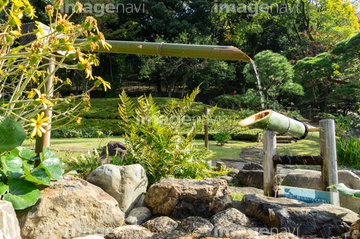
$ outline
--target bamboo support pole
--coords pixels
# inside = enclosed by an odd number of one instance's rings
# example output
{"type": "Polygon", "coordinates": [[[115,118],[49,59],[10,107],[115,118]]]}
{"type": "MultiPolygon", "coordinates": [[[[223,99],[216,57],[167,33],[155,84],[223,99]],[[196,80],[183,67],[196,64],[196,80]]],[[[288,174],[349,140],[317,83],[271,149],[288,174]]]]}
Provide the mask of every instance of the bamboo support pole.
{"type": "MultiPolygon", "coordinates": [[[[337,161],[336,145],[335,126],[335,120],[322,120],[319,122],[320,128],[320,153],[323,158],[322,173],[322,186],[323,191],[328,191],[328,187],[331,185],[338,184],[337,161]]],[[[337,191],[331,188],[330,190],[331,194],[331,203],[335,205],[340,206],[339,199],[339,195],[337,191]]]]}
{"type": "Polygon", "coordinates": [[[270,110],[265,110],[251,116],[239,122],[240,126],[249,126],[257,128],[264,129],[272,131],[297,138],[300,138],[306,135],[305,139],[307,139],[315,141],[319,141],[319,132],[312,132],[312,127],[308,125],[305,127],[304,123],[281,114],[270,110]]]}
{"type": "Polygon", "coordinates": [[[321,165],[323,164],[323,160],[322,156],[318,156],[302,155],[297,155],[293,156],[287,155],[275,155],[273,158],[274,165],[275,164],[280,164],[299,165],[321,165]]]}
{"type": "Polygon", "coordinates": [[[264,130],[263,137],[263,152],[264,150],[263,164],[264,170],[263,179],[264,195],[274,197],[275,193],[273,189],[274,183],[273,185],[275,174],[276,176],[276,164],[274,164],[273,159],[273,158],[276,154],[276,136],[275,132],[267,130],[264,130]]]}
{"type": "MultiPolygon", "coordinates": [[[[95,52],[116,53],[149,55],[181,57],[200,58],[213,59],[234,60],[251,61],[251,58],[243,52],[237,48],[232,46],[203,45],[187,44],[164,43],[146,42],[126,41],[122,41],[108,40],[107,43],[111,44],[112,48],[110,50],[104,49],[100,43],[99,48],[93,51],[95,52]]],[[[74,43],[81,43],[85,39],[77,39],[74,43]]]]}

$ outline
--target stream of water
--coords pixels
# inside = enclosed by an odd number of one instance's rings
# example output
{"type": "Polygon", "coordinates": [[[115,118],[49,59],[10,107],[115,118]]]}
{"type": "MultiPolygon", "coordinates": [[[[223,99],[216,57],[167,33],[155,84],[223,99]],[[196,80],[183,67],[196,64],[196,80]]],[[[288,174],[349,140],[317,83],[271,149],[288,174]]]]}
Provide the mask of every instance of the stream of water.
{"type": "Polygon", "coordinates": [[[252,59],[251,62],[253,66],[256,76],[258,84],[259,92],[260,92],[261,102],[261,106],[262,110],[265,110],[264,101],[265,103],[263,94],[260,80],[257,70],[255,63],[252,59]]]}

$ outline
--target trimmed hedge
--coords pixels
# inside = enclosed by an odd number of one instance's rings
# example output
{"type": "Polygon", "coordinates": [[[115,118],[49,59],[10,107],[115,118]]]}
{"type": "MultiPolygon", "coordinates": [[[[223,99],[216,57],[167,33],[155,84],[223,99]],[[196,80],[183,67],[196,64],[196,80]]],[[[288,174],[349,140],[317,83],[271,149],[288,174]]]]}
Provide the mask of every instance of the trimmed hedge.
{"type": "MultiPolygon", "coordinates": [[[[91,107],[89,111],[81,114],[82,119],[80,123],[72,122],[63,127],[60,127],[65,123],[61,122],[58,122],[53,125],[52,137],[56,138],[59,137],[81,137],[85,138],[94,137],[98,137],[97,131],[101,131],[105,134],[122,135],[125,133],[119,128],[119,121],[120,119],[118,111],[118,105],[121,99],[115,98],[110,99],[91,99],[91,107]]],[[[212,118],[216,119],[217,117],[241,119],[253,114],[253,111],[247,110],[233,110],[220,108],[216,108],[212,118]]],[[[250,129],[246,127],[240,127],[239,125],[231,135],[233,140],[257,141],[257,133],[262,131],[255,129],[250,129]]],[[[204,112],[204,107],[213,107],[208,105],[196,102],[194,102],[192,108],[188,111],[188,116],[192,117],[201,116],[204,112]]],[[[164,111],[165,107],[170,104],[173,99],[171,98],[159,97],[154,99],[160,111],[164,111]]],[[[216,129],[216,125],[214,128],[210,130],[209,139],[213,140],[215,134],[219,132],[216,129]]],[[[196,139],[204,139],[204,133],[200,132],[196,137],[196,139]]],[[[180,105],[182,104],[182,99],[175,99],[176,103],[180,105]]],[[[65,106],[55,106],[59,109],[65,106]]]]}

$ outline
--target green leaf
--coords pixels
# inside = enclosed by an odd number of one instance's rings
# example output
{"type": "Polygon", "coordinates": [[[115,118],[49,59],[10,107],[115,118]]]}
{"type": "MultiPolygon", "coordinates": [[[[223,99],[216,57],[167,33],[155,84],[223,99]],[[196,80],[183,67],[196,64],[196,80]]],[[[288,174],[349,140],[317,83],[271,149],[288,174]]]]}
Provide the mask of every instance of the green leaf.
{"type": "Polygon", "coordinates": [[[8,181],[10,192],[10,193],[4,195],[3,199],[12,203],[15,210],[21,210],[31,206],[35,204],[41,196],[40,192],[34,184],[30,182],[18,179],[11,179],[8,181]]]}
{"type": "Polygon", "coordinates": [[[44,147],[43,151],[40,155],[41,161],[42,161],[38,168],[40,168],[44,169],[48,176],[49,176],[57,180],[61,180],[62,179],[62,175],[64,172],[64,170],[60,167],[62,163],[60,159],[56,157],[55,156],[50,150],[49,148],[45,147],[44,147]]]}
{"type": "Polygon", "coordinates": [[[3,166],[3,170],[6,175],[13,178],[17,178],[21,177],[24,173],[24,171],[23,162],[21,158],[13,154],[8,154],[10,155],[2,156],[1,159],[3,166]]]}
{"type": "Polygon", "coordinates": [[[44,169],[40,168],[37,168],[31,171],[30,170],[30,166],[25,164],[24,170],[25,172],[25,180],[30,181],[28,182],[38,183],[36,184],[50,185],[50,178],[47,174],[44,169]]]}
{"type": "Polygon", "coordinates": [[[0,152],[10,150],[19,146],[22,144],[26,137],[26,135],[20,123],[7,118],[0,125],[0,152]]]}
{"type": "Polygon", "coordinates": [[[34,159],[34,158],[36,155],[36,153],[28,148],[20,147],[18,147],[19,152],[19,156],[26,159],[34,159]]]}
{"type": "Polygon", "coordinates": [[[6,191],[9,191],[9,186],[4,184],[5,183],[0,182],[0,195],[4,194],[6,191]]]}

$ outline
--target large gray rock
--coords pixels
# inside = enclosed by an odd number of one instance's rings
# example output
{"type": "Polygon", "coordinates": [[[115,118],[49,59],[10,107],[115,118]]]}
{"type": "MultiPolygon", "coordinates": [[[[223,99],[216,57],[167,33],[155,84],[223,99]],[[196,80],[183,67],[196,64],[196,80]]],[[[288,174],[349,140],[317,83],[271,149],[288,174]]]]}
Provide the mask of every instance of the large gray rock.
{"type": "Polygon", "coordinates": [[[351,225],[350,238],[351,239],[356,239],[360,238],[360,219],[358,220],[351,225]]]}
{"type": "Polygon", "coordinates": [[[263,170],[239,170],[239,172],[237,176],[239,180],[239,181],[248,186],[253,187],[259,188],[263,188],[263,170]]]}
{"type": "Polygon", "coordinates": [[[116,199],[119,204],[120,209],[127,214],[129,213],[131,209],[135,206],[141,197],[144,192],[146,192],[148,181],[144,168],[141,165],[137,164],[125,166],[118,166],[110,164],[105,164],[95,169],[87,179],[87,181],[102,188],[106,192],[116,199]]]}
{"type": "Polygon", "coordinates": [[[319,172],[321,171],[296,169],[288,173],[283,180],[281,184],[281,185],[305,188],[317,190],[322,190],[322,185],[321,172],[319,172]]]}
{"type": "MultiPolygon", "coordinates": [[[[282,182],[282,185],[289,186],[305,188],[313,189],[318,190],[322,190],[322,184],[321,173],[320,171],[296,169],[286,175],[286,176],[282,182]]],[[[344,183],[348,187],[352,189],[360,189],[360,178],[352,172],[345,170],[338,170],[338,179],[339,183],[344,183]]],[[[348,196],[344,196],[340,194],[339,196],[340,200],[340,204],[341,206],[352,210],[357,213],[360,213],[360,199],[354,198],[348,196]]]]}
{"type": "Polygon", "coordinates": [[[20,232],[20,228],[18,220],[16,216],[16,214],[11,202],[0,200],[0,238],[3,239],[21,239],[20,232]]]}
{"type": "Polygon", "coordinates": [[[243,228],[240,226],[244,225],[248,225],[250,222],[250,220],[245,214],[234,208],[230,208],[226,210],[216,214],[211,218],[211,222],[213,223],[215,227],[228,228],[229,228],[230,231],[234,231],[238,228],[243,228]]]}
{"type": "Polygon", "coordinates": [[[70,176],[64,176],[64,180],[51,183],[51,186],[41,191],[42,197],[35,206],[23,211],[18,212],[18,217],[20,224],[22,239],[41,239],[45,238],[60,239],[71,238],[97,234],[108,234],[112,229],[123,225],[125,219],[124,214],[120,209],[115,199],[98,187],[80,179],[76,179],[70,176]]]}
{"type": "Polygon", "coordinates": [[[178,227],[178,223],[169,217],[165,216],[161,216],[154,219],[150,220],[145,223],[144,222],[144,227],[148,228],[151,232],[156,233],[169,233],[173,231],[178,227]]]}
{"type": "Polygon", "coordinates": [[[243,166],[242,170],[263,170],[263,166],[262,165],[257,163],[251,163],[253,162],[249,163],[248,163],[243,166]]]}
{"type": "Polygon", "coordinates": [[[105,239],[104,236],[96,235],[90,235],[88,236],[82,237],[72,238],[75,239],[105,239]]]}
{"type": "Polygon", "coordinates": [[[211,219],[211,221],[215,227],[213,232],[214,236],[219,237],[217,236],[226,237],[233,237],[238,236],[238,237],[246,235],[259,235],[255,233],[252,233],[249,228],[244,227],[250,224],[250,219],[244,214],[238,210],[234,208],[230,208],[226,210],[218,213],[214,215],[211,219]]]}
{"type": "Polygon", "coordinates": [[[189,216],[191,217],[184,218],[181,222],[181,227],[192,237],[206,237],[211,236],[212,232],[214,228],[214,225],[207,220],[201,217],[197,217],[189,216]]]}
{"type": "Polygon", "coordinates": [[[221,179],[209,178],[200,180],[166,178],[152,185],[149,189],[146,195],[145,204],[150,207],[153,213],[158,215],[171,216],[177,218],[184,218],[190,216],[196,216],[209,217],[220,211],[222,211],[232,205],[232,199],[230,191],[226,181],[221,179]]]}
{"type": "Polygon", "coordinates": [[[274,227],[279,229],[286,228],[291,232],[295,231],[299,235],[311,235],[320,236],[328,238],[332,236],[337,236],[349,231],[350,229],[350,225],[359,218],[357,214],[350,210],[329,204],[315,203],[304,203],[293,199],[283,198],[275,198],[256,195],[245,195],[242,201],[244,206],[245,214],[250,217],[270,227],[274,227]]]}
{"type": "Polygon", "coordinates": [[[152,215],[151,211],[146,207],[139,207],[132,209],[126,218],[126,223],[132,225],[140,225],[148,220],[152,215]]]}
{"type": "Polygon", "coordinates": [[[137,225],[128,225],[126,226],[115,228],[112,232],[105,236],[105,239],[150,239],[153,235],[154,234],[144,227],[137,225]]]}

